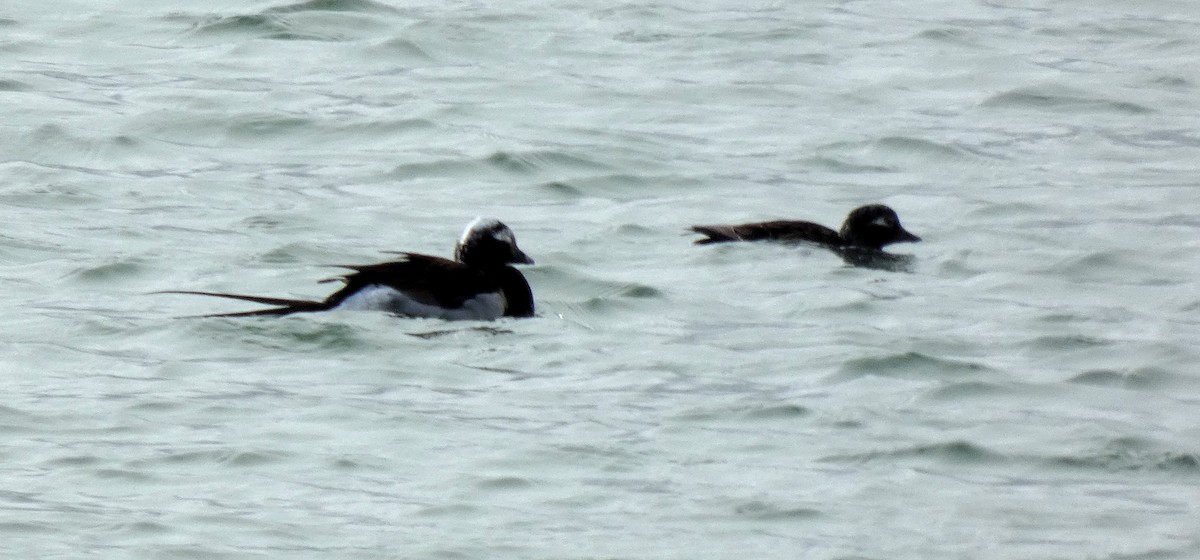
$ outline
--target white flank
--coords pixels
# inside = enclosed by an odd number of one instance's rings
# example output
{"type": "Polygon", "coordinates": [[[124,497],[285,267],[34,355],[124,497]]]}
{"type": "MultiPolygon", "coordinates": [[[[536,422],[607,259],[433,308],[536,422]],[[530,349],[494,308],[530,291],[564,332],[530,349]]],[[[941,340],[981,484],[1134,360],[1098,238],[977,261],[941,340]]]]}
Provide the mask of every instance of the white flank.
{"type": "Polygon", "coordinates": [[[343,301],[336,309],[349,310],[383,311],[411,317],[434,318],[446,320],[495,320],[503,315],[505,301],[501,293],[490,293],[480,294],[464,302],[463,307],[451,309],[416,301],[403,292],[384,286],[372,285],[363,288],[343,301]]]}

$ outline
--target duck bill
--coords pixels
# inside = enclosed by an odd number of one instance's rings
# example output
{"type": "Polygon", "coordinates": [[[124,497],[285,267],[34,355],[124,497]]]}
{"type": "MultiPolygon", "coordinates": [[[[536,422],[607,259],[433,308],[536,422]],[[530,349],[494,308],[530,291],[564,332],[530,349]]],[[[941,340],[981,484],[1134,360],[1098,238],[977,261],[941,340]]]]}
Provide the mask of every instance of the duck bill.
{"type": "Polygon", "coordinates": [[[917,242],[921,241],[921,238],[905,230],[901,229],[897,234],[894,242],[917,242]]]}
{"type": "Polygon", "coordinates": [[[520,250],[514,247],[513,254],[509,262],[515,264],[524,264],[531,265],[535,264],[533,259],[528,256],[520,250]]]}

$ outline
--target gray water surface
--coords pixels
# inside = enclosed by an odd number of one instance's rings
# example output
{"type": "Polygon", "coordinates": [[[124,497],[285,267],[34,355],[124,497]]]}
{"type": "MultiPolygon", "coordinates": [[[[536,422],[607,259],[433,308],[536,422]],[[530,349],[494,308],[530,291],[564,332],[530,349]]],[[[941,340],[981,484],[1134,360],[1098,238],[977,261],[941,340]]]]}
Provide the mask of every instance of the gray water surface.
{"type": "Polygon", "coordinates": [[[1200,194],[1200,14],[1192,2],[728,2],[390,2],[363,0],[168,2],[61,1],[0,7],[0,307],[1,552],[5,558],[894,559],[1187,559],[1200,557],[1200,194]],[[538,265],[524,268],[540,307],[536,319],[461,324],[348,312],[247,320],[183,318],[254,306],[152,291],[186,289],[323,298],[339,265],[378,262],[400,249],[448,256],[462,227],[478,214],[503,218],[538,265]],[[912,258],[908,272],[855,267],[816,247],[761,244],[694,246],[689,224],[792,218],[837,225],[853,206],[888,203],[924,242],[892,248],[912,258]]]}

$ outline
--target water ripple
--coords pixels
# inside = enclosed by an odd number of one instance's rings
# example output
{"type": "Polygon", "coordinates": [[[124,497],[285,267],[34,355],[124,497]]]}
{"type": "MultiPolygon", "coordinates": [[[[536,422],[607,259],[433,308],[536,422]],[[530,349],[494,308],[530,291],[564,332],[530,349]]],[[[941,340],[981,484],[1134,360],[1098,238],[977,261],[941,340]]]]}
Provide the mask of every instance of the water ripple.
{"type": "Polygon", "coordinates": [[[389,173],[390,177],[397,179],[410,179],[431,176],[445,177],[450,176],[475,177],[497,173],[519,177],[536,177],[559,176],[565,173],[593,173],[599,170],[609,170],[608,166],[589,158],[558,151],[541,151],[515,152],[502,151],[478,158],[457,158],[438,161],[404,164],[396,167],[389,173]]]}
{"type": "Polygon", "coordinates": [[[1131,370],[1097,369],[1088,370],[1071,377],[1068,382],[1086,385],[1116,387],[1137,390],[1159,390],[1176,386],[1188,378],[1160,367],[1144,367],[1131,370]]]}
{"type": "Polygon", "coordinates": [[[821,458],[822,462],[868,463],[880,461],[888,462],[911,459],[926,459],[949,464],[962,465],[998,465],[1007,462],[1008,458],[1001,454],[969,441],[955,440],[941,443],[926,444],[881,451],[874,451],[863,453],[832,455],[821,458]]]}
{"type": "Polygon", "coordinates": [[[957,380],[967,377],[977,377],[999,373],[992,368],[983,364],[935,357],[916,352],[906,352],[886,356],[851,359],[843,363],[836,377],[845,380],[873,376],[893,378],[920,379],[942,379],[957,380]]]}
{"type": "Polygon", "coordinates": [[[765,521],[785,521],[806,520],[822,516],[822,512],[816,509],[803,507],[792,507],[759,501],[752,501],[736,506],[735,511],[738,515],[753,519],[765,521]]]}
{"type": "Polygon", "coordinates": [[[369,0],[307,0],[301,2],[268,8],[262,13],[290,13],[316,11],[333,12],[354,12],[399,14],[397,9],[386,4],[369,0]]]}
{"type": "Polygon", "coordinates": [[[821,462],[846,463],[865,463],[919,460],[936,462],[944,465],[1005,467],[1020,464],[1030,467],[1060,470],[1064,468],[1088,470],[1119,471],[1159,471],[1200,476],[1200,454],[1163,449],[1151,441],[1139,438],[1117,438],[1106,443],[1101,450],[1080,452],[1072,454],[1001,453],[967,440],[958,440],[929,444],[923,444],[869,452],[831,455],[821,458],[821,462]]]}
{"type": "Polygon", "coordinates": [[[1200,454],[1193,452],[1186,452],[1164,449],[1158,443],[1143,438],[1126,437],[1109,440],[1101,449],[1091,452],[1082,452],[1071,455],[1062,455],[1045,458],[1047,466],[1065,467],[1090,470],[1095,469],[1110,471],[1162,471],[1193,475],[1200,475],[1200,454]]]}
{"type": "Polygon", "coordinates": [[[983,101],[981,105],[985,107],[1036,109],[1074,112],[1084,114],[1093,114],[1097,112],[1110,112],[1127,115],[1142,115],[1153,113],[1153,109],[1137,103],[1108,99],[1084,92],[1059,86],[1034,86],[1018,88],[994,95],[983,101]]]}

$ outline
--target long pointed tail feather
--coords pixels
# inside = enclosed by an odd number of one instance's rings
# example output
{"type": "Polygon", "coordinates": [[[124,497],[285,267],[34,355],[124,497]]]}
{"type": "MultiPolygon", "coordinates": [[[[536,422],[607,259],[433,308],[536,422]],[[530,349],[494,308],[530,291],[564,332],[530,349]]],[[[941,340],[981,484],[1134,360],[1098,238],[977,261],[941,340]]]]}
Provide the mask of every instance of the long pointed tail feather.
{"type": "Polygon", "coordinates": [[[278,306],[273,308],[240,312],[203,315],[199,317],[234,317],[257,316],[277,316],[300,312],[324,311],[328,308],[325,302],[306,300],[257,296],[238,294],[202,291],[180,290],[167,290],[152,293],[167,294],[177,294],[211,296],[263,304],[278,306]]]}
{"type": "Polygon", "coordinates": [[[730,241],[736,241],[741,239],[732,226],[722,225],[703,225],[701,226],[694,226],[690,229],[694,232],[708,237],[694,241],[694,244],[707,244],[730,241]]]}

